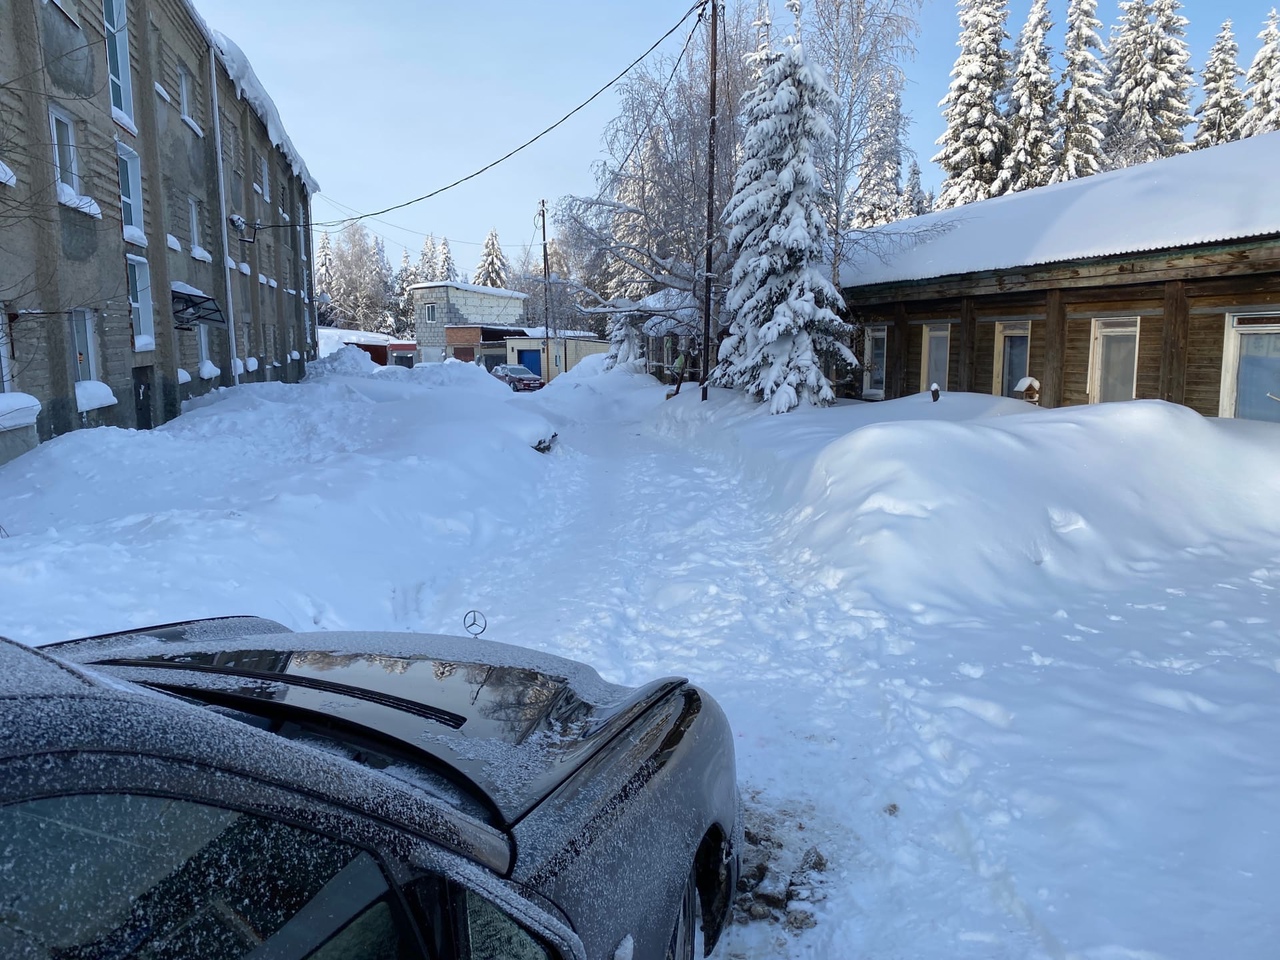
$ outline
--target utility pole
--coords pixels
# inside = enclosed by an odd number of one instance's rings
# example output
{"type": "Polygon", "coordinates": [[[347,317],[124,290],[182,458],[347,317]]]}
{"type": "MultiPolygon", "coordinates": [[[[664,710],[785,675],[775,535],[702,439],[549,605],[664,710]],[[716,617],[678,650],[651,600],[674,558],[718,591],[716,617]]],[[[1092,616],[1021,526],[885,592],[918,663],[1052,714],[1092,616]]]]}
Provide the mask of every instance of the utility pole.
{"type": "Polygon", "coordinates": [[[540,202],[540,209],[544,270],[544,351],[546,358],[546,382],[550,383],[551,375],[552,352],[555,348],[554,342],[551,338],[549,322],[550,314],[550,282],[549,255],[547,241],[546,210],[546,203],[545,199],[540,202]]]}
{"type": "Polygon", "coordinates": [[[715,236],[715,175],[717,108],[717,36],[719,0],[710,0],[710,73],[708,175],[707,224],[704,281],[704,318],[701,387],[701,400],[705,402],[708,398],[708,382],[711,365],[711,328],[713,245],[715,236]]]}

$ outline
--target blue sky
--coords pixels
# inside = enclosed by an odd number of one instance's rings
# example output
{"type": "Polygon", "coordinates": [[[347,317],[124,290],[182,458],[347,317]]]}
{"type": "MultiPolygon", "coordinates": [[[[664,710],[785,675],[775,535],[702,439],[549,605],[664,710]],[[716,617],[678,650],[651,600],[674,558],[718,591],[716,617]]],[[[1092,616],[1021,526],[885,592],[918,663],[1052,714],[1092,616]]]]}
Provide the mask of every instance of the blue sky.
{"type": "MultiPolygon", "coordinates": [[[[692,0],[560,0],[556,4],[482,0],[469,4],[422,0],[271,0],[194,0],[208,22],[238,42],[276,102],[288,131],[323,189],[312,209],[317,223],[383,207],[430,192],[489,163],[568,112],[638,56],[682,17],[692,0]]],[[[426,232],[449,237],[459,269],[470,275],[488,229],[497,228],[508,255],[534,240],[537,201],[593,190],[592,164],[598,157],[601,131],[616,109],[612,93],[606,94],[547,138],[485,175],[446,194],[366,225],[386,239],[390,257],[397,262],[402,245],[416,253],[426,232]]],[[[937,103],[946,93],[958,29],[956,10],[950,0],[923,0],[917,58],[906,67],[911,82],[903,100],[914,121],[909,141],[921,160],[926,187],[936,186],[940,176],[927,161],[944,126],[937,103]]],[[[1272,3],[1255,0],[1189,0],[1183,12],[1192,21],[1188,34],[1197,75],[1223,18],[1234,18],[1245,68],[1258,46],[1255,38],[1272,3]]],[[[1015,37],[1031,0],[1012,0],[1009,31],[1015,37]]],[[[1099,15],[1107,27],[1117,19],[1117,0],[1101,0],[1099,15]]],[[[1053,0],[1058,46],[1067,0],[1053,0]]],[[[666,41],[669,49],[683,43],[684,31],[666,41]]]]}

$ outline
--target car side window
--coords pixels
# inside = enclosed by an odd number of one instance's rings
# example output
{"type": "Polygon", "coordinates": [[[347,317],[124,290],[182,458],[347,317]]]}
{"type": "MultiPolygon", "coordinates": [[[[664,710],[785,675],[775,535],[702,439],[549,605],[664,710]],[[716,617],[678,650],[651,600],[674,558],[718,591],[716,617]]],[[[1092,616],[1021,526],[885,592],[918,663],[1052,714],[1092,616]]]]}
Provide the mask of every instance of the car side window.
{"type": "Polygon", "coordinates": [[[553,960],[555,955],[531,934],[520,926],[498,907],[473,891],[463,888],[454,888],[459,890],[462,899],[461,910],[460,960],[553,960]]]}
{"type": "Polygon", "coordinates": [[[396,902],[376,860],[367,851],[327,836],[270,819],[190,801],[124,794],[91,794],[31,800],[0,807],[0,832],[5,856],[0,857],[0,956],[11,958],[136,958],[140,960],[238,960],[251,957],[255,960],[408,960],[421,955],[417,940],[402,923],[396,902]]]}

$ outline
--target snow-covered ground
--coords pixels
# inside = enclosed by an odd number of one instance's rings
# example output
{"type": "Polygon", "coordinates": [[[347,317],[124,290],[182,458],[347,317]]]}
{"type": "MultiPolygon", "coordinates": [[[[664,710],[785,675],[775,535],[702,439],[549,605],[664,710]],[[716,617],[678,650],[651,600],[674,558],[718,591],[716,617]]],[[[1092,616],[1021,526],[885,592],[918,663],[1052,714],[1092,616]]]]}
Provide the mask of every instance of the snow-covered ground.
{"type": "Polygon", "coordinates": [[[772,416],[720,390],[704,405],[693,388],[669,402],[653,379],[585,364],[534,395],[514,395],[474,365],[379,369],[350,347],[313,366],[304,384],[249,384],[193,401],[182,418],[150,433],[103,429],[70,433],[0,469],[0,634],[34,643],[197,616],[248,612],[300,629],[398,629],[458,633],[468,608],[488,614],[489,636],[584,660],[624,684],[683,673],[710,690],[731,715],[751,823],[784,844],[774,855],[783,868],[814,845],[826,856],[811,928],[797,932],[763,920],[735,927],[719,957],[1086,958],[1090,960],[1275,956],[1280,923],[1280,426],[1205,420],[1186,409],[1148,401],[1050,412],[995,398],[951,394],[772,416]],[[531,446],[558,432],[550,455],[531,446]]]}

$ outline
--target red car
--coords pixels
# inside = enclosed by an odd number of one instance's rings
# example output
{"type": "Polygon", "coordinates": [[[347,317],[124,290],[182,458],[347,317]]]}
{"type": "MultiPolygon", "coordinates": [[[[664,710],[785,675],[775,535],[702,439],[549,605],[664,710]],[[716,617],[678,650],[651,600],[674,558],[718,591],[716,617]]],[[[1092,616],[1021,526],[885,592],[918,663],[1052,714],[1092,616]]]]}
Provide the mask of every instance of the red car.
{"type": "Polygon", "coordinates": [[[511,387],[513,391],[520,392],[531,391],[540,389],[545,385],[541,377],[522,365],[514,364],[502,364],[494,367],[491,372],[496,377],[511,387]]]}

